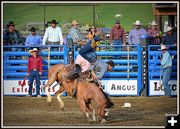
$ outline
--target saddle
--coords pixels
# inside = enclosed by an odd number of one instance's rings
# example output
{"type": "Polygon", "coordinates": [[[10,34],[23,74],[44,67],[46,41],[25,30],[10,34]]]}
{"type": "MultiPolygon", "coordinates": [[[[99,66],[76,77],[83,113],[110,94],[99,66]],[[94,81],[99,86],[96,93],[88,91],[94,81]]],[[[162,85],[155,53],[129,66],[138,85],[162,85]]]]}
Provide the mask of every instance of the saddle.
{"type": "Polygon", "coordinates": [[[68,79],[73,80],[79,77],[80,77],[81,69],[81,68],[79,64],[75,64],[74,67],[75,68],[71,71],[70,72],[68,75],[68,79]]]}

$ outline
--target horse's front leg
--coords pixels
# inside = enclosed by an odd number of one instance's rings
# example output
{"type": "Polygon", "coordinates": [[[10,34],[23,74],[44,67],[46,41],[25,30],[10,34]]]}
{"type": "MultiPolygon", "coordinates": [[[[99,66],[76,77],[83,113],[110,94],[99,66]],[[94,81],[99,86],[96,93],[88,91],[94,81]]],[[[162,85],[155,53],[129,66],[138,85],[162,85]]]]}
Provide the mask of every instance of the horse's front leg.
{"type": "Polygon", "coordinates": [[[55,97],[56,96],[59,103],[59,105],[62,111],[63,109],[64,111],[64,103],[62,99],[61,98],[61,94],[64,90],[64,87],[62,86],[60,86],[60,89],[55,93],[55,97]]]}
{"type": "Polygon", "coordinates": [[[92,102],[90,102],[86,104],[88,108],[91,112],[92,116],[92,121],[94,121],[95,123],[96,119],[96,113],[94,108],[92,104],[90,103],[92,102]]]}
{"type": "Polygon", "coordinates": [[[85,114],[89,122],[93,122],[92,121],[89,116],[90,109],[89,111],[88,107],[87,109],[86,102],[82,99],[77,98],[77,101],[81,109],[85,114]]]}

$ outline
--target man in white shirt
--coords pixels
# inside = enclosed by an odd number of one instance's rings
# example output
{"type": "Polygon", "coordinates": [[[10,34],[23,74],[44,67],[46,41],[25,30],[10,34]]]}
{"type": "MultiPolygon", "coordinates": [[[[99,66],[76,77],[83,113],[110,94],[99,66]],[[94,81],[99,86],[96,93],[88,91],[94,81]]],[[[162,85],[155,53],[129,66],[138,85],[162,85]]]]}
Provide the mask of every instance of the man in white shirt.
{"type": "Polygon", "coordinates": [[[57,20],[52,20],[51,22],[51,26],[46,29],[43,39],[43,45],[63,45],[63,39],[62,32],[60,27],[56,26],[56,24],[60,23],[55,21],[57,20]]]}
{"type": "MultiPolygon", "coordinates": [[[[46,29],[43,39],[43,45],[63,45],[63,39],[62,32],[60,27],[56,26],[59,22],[55,22],[57,21],[54,19],[50,22],[51,24],[51,26],[46,29]]],[[[61,48],[57,47],[51,47],[52,52],[53,51],[57,51],[62,50],[61,48]]],[[[54,56],[55,59],[57,56],[54,56]]]]}

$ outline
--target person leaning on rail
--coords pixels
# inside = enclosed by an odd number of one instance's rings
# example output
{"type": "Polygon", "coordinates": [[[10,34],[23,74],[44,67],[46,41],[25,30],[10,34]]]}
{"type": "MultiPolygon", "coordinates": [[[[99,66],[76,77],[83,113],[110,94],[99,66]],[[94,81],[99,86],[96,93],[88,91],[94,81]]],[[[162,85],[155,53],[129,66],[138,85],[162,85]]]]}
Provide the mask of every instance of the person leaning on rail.
{"type": "MultiPolygon", "coordinates": [[[[51,26],[46,29],[43,39],[43,45],[63,45],[63,39],[62,32],[61,28],[56,25],[60,22],[56,22],[56,20],[54,19],[50,22],[51,24],[51,26]]],[[[56,52],[63,49],[60,48],[58,47],[51,47],[51,51],[56,51],[56,52]]],[[[54,59],[56,59],[59,57],[57,56],[53,56],[54,59]]]]}
{"type": "MultiPolygon", "coordinates": [[[[121,21],[117,20],[116,19],[115,24],[112,28],[110,34],[110,44],[113,45],[123,45],[123,47],[116,47],[118,46],[113,47],[113,50],[116,51],[121,51],[125,49],[126,41],[126,33],[124,29],[120,24],[120,22],[121,21]]],[[[114,59],[119,59],[122,57],[120,56],[113,56],[114,59]]]]}
{"type": "Polygon", "coordinates": [[[26,37],[25,45],[28,46],[33,46],[33,47],[38,45],[42,45],[42,39],[36,32],[36,30],[39,30],[34,27],[32,27],[29,31],[32,33],[26,37]]]}
{"type": "MultiPolygon", "coordinates": [[[[146,30],[141,27],[141,22],[138,20],[136,20],[134,24],[134,28],[131,30],[130,31],[128,37],[128,44],[131,45],[140,45],[141,43],[140,39],[141,39],[142,36],[147,36],[147,34],[146,30]]],[[[132,50],[136,50],[136,47],[132,47],[132,50]]]]}

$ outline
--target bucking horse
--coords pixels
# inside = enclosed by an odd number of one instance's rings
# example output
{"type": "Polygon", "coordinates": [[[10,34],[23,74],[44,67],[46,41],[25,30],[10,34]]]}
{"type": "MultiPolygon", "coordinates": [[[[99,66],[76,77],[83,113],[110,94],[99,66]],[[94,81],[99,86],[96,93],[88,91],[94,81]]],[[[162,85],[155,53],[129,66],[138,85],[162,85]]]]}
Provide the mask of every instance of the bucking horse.
{"type": "Polygon", "coordinates": [[[106,123],[107,122],[107,118],[109,111],[106,110],[107,104],[107,100],[101,89],[98,87],[96,83],[90,82],[83,78],[85,77],[81,76],[79,76],[74,79],[71,78],[70,80],[68,77],[71,72],[75,67],[75,65],[73,64],[63,65],[65,64],[55,64],[57,65],[53,65],[48,71],[48,80],[44,88],[47,95],[47,102],[50,103],[51,103],[52,99],[50,94],[48,90],[49,88],[55,81],[60,84],[60,88],[55,94],[59,103],[60,108],[63,110],[64,108],[64,103],[62,99],[61,98],[61,93],[64,91],[73,97],[73,89],[77,88],[76,89],[76,96],[74,97],[79,105],[82,112],[84,112],[89,122],[99,122],[102,124],[106,123]],[[97,112],[91,103],[92,100],[94,100],[97,106],[97,112]],[[97,118],[96,116],[98,116],[98,120],[97,118]]]}

